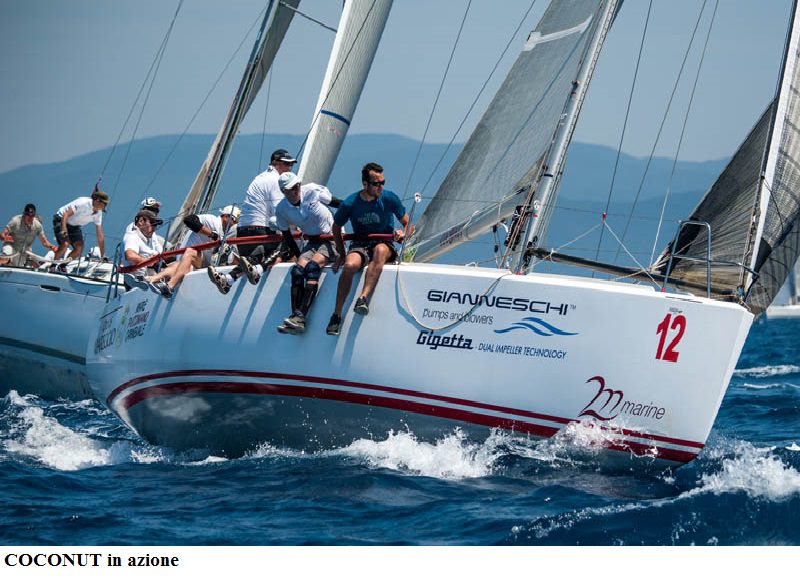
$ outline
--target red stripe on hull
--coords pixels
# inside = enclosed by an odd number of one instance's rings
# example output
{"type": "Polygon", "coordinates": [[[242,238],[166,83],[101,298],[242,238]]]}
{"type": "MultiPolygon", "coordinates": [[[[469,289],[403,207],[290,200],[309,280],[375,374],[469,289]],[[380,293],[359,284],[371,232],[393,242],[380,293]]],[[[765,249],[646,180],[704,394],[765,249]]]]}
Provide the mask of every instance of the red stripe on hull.
{"type": "MultiPolygon", "coordinates": [[[[337,401],[409,412],[444,419],[460,421],[491,428],[499,428],[546,438],[554,435],[559,429],[547,426],[485,414],[466,411],[455,408],[420,403],[398,398],[368,395],[329,388],[303,387],[279,384],[234,382],[176,382],[152,386],[135,391],[120,400],[119,409],[123,412],[148,399],[166,396],[212,394],[243,394],[273,396],[284,396],[337,401]]],[[[696,453],[626,441],[618,443],[606,443],[604,447],[615,450],[632,452],[638,455],[655,455],[659,458],[685,463],[695,458],[696,453]]],[[[449,398],[426,395],[440,401],[460,403],[449,398]]],[[[627,435],[634,435],[633,431],[622,429],[612,429],[627,435]]],[[[675,444],[688,443],[680,440],[664,439],[675,444]]],[[[500,411],[502,409],[486,405],[481,408],[500,411]]],[[[406,391],[397,394],[422,394],[412,391],[406,391]]],[[[470,405],[479,404],[468,401],[459,401],[470,405]]],[[[291,376],[282,375],[273,377],[287,378],[291,376]]],[[[702,444],[692,443],[699,449],[702,444]]],[[[573,419],[562,419],[569,423],[573,419]]],[[[351,382],[349,386],[359,387],[351,382]]],[[[152,376],[153,379],[165,376],[152,376]]],[[[303,377],[290,377],[294,379],[303,377]]]]}

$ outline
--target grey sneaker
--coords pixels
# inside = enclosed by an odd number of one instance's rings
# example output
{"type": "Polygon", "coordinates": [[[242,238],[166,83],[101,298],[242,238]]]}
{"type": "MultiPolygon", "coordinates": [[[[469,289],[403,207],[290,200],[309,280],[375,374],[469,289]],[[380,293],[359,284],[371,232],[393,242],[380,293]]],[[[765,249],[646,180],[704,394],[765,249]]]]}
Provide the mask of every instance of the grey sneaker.
{"type": "Polygon", "coordinates": [[[148,290],[150,288],[147,282],[140,276],[127,273],[123,275],[124,284],[130,289],[136,288],[144,290],[148,290]]]}
{"type": "Polygon", "coordinates": [[[305,328],[305,316],[299,311],[295,311],[292,315],[284,320],[284,325],[295,330],[299,333],[304,332],[305,328]]]}
{"type": "Polygon", "coordinates": [[[282,334],[286,334],[299,335],[303,333],[303,330],[293,328],[283,324],[277,327],[277,331],[282,334]]]}
{"type": "Polygon", "coordinates": [[[329,323],[326,329],[326,334],[331,335],[338,336],[340,332],[341,322],[341,317],[337,314],[333,314],[330,319],[329,323]]]}
{"type": "Polygon", "coordinates": [[[208,275],[213,284],[214,283],[221,294],[227,294],[230,290],[231,286],[228,284],[227,280],[223,274],[216,270],[216,268],[212,266],[208,266],[207,271],[208,275]]]}
{"type": "Polygon", "coordinates": [[[159,281],[152,283],[153,288],[160,294],[164,297],[168,299],[172,298],[173,292],[167,284],[163,281],[159,281]]]}
{"type": "Polygon", "coordinates": [[[367,298],[362,296],[358,298],[355,304],[354,308],[354,312],[360,315],[365,316],[369,314],[369,308],[367,298]]]}
{"type": "Polygon", "coordinates": [[[245,257],[243,256],[239,258],[239,266],[246,276],[249,282],[254,285],[258,283],[260,279],[260,275],[255,266],[245,257]]]}

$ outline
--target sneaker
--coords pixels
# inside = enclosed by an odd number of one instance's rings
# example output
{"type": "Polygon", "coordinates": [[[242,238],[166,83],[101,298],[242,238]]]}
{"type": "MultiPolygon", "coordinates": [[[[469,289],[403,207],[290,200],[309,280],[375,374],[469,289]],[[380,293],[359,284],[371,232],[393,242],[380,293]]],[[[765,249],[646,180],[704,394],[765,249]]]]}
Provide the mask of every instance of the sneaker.
{"type": "Polygon", "coordinates": [[[305,316],[299,311],[295,311],[292,316],[289,317],[284,320],[284,325],[295,330],[299,333],[304,332],[305,328],[305,316]]]}
{"type": "Polygon", "coordinates": [[[260,275],[256,268],[246,257],[243,256],[239,258],[239,266],[246,276],[249,282],[254,285],[258,283],[260,279],[260,275]]]}
{"type": "Polygon", "coordinates": [[[284,324],[277,327],[277,331],[282,334],[287,334],[298,335],[304,332],[302,330],[293,328],[284,324]]]}
{"type": "Polygon", "coordinates": [[[227,294],[230,290],[231,286],[228,283],[225,275],[216,270],[216,268],[212,266],[208,266],[207,271],[208,275],[211,281],[214,283],[221,294],[227,294]]]}
{"type": "Polygon", "coordinates": [[[173,292],[167,284],[163,281],[158,281],[152,284],[153,288],[160,294],[165,298],[169,299],[173,296],[173,292]]]}
{"type": "Polygon", "coordinates": [[[148,284],[142,276],[125,273],[123,277],[124,284],[130,289],[139,288],[137,289],[147,290],[150,288],[148,284]]]}
{"type": "Polygon", "coordinates": [[[358,298],[355,304],[354,308],[354,312],[360,315],[366,316],[369,312],[369,308],[367,298],[362,296],[358,298]]]}
{"type": "Polygon", "coordinates": [[[338,336],[340,332],[341,322],[341,317],[337,314],[333,314],[331,317],[328,325],[326,331],[327,334],[330,335],[338,336]]]}

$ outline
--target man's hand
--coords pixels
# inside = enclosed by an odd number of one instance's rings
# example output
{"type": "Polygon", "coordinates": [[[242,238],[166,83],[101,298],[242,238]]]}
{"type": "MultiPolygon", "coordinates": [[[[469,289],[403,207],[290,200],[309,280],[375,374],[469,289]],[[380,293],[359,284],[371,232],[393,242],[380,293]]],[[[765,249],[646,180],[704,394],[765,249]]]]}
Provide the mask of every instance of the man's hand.
{"type": "Polygon", "coordinates": [[[344,257],[340,255],[335,261],[332,266],[332,271],[335,275],[336,274],[343,263],[344,261],[344,257]]]}
{"type": "Polygon", "coordinates": [[[402,242],[405,236],[405,231],[401,229],[395,229],[394,232],[394,240],[397,242],[402,242]]]}

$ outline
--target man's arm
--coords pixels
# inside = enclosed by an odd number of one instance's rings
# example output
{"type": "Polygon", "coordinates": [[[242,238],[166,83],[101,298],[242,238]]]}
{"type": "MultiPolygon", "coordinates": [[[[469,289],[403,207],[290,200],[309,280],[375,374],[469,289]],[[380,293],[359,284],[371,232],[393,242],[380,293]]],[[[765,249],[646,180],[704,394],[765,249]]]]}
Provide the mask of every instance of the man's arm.
{"type": "Polygon", "coordinates": [[[413,225],[409,224],[410,218],[407,212],[403,217],[399,219],[400,223],[403,225],[403,229],[394,229],[394,239],[399,242],[402,242],[406,237],[410,237],[413,232],[413,225]]]}
{"type": "Polygon", "coordinates": [[[44,231],[42,231],[39,235],[40,242],[41,242],[44,247],[50,250],[56,250],[58,246],[55,246],[49,242],[44,233],[44,231]]]}
{"type": "Polygon", "coordinates": [[[295,241],[292,235],[290,230],[282,230],[281,232],[285,243],[291,255],[296,258],[299,258],[300,254],[300,250],[295,241]]]}
{"type": "Polygon", "coordinates": [[[74,209],[70,207],[61,217],[61,235],[64,239],[68,239],[67,225],[67,221],[69,217],[71,217],[74,213],[74,209]]]}
{"type": "Polygon", "coordinates": [[[100,257],[105,257],[105,251],[104,236],[103,231],[101,225],[96,225],[96,235],[100,252],[100,257]]]}

